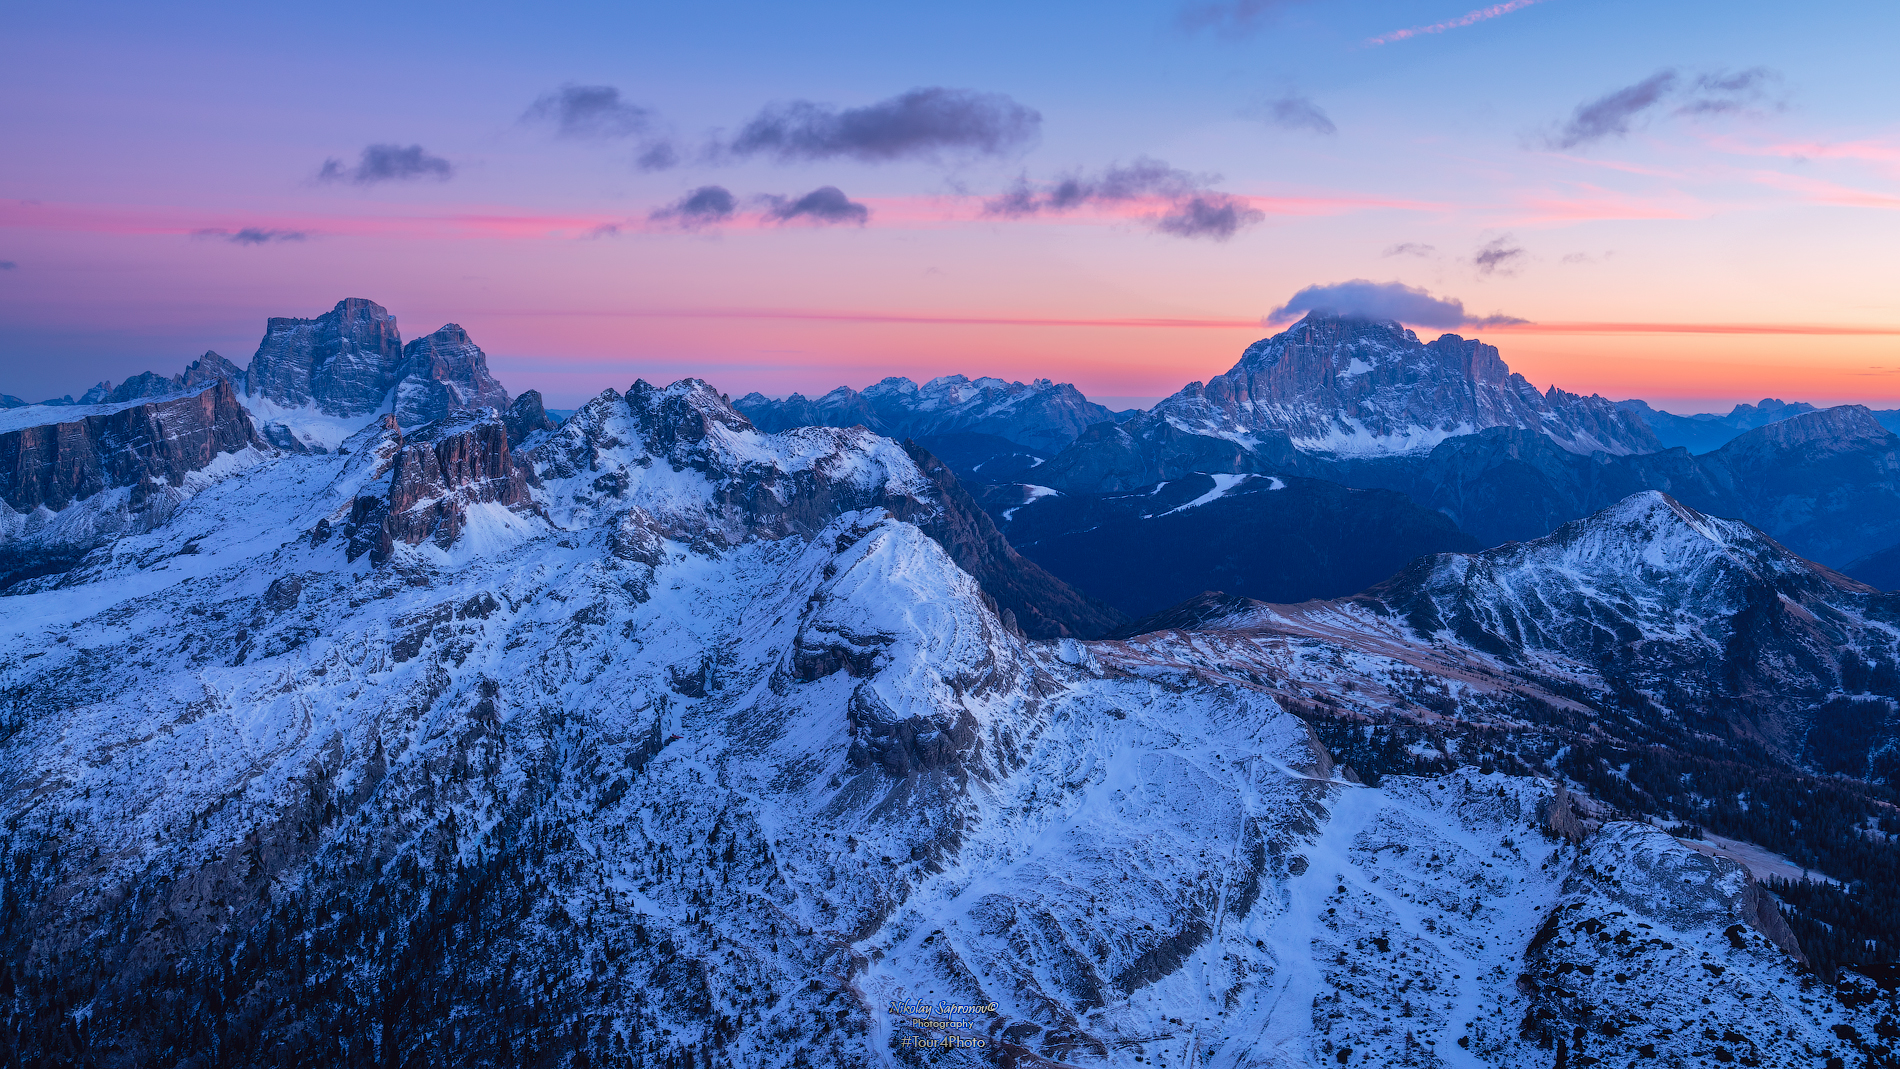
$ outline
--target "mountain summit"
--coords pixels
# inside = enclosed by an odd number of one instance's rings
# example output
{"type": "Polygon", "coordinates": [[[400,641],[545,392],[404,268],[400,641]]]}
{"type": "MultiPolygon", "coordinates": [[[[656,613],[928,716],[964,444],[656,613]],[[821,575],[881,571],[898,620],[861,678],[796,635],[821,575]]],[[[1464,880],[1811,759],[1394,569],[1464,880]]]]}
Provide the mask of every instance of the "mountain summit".
{"type": "Polygon", "coordinates": [[[1340,455],[1397,454],[1427,450],[1447,438],[1501,425],[1540,431],[1571,452],[1625,454],[1659,451],[1660,444],[1644,422],[1599,396],[1584,397],[1554,388],[1542,393],[1504,363],[1497,347],[1449,333],[1427,344],[1396,322],[1313,314],[1281,333],[1249,345],[1234,368],[1204,385],[1195,382],[1156,406],[1153,413],[1183,430],[1230,439],[1265,430],[1282,431],[1303,452],[1340,455]]]}

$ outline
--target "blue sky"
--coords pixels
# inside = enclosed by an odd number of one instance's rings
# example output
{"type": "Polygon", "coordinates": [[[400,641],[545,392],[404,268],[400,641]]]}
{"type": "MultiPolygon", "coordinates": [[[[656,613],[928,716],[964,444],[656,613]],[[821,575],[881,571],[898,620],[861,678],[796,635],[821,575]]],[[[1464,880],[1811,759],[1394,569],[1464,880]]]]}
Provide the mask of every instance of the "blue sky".
{"type": "Polygon", "coordinates": [[[1483,316],[1529,321],[1486,336],[1537,383],[1708,407],[1772,394],[1900,404],[1899,302],[1891,282],[1900,157],[1890,45],[1900,34],[1900,6],[1585,2],[1457,3],[786,5],[66,5],[15,11],[0,51],[0,137],[0,278],[0,392],[60,394],[216,349],[243,364],[269,315],[315,315],[345,295],[381,300],[417,335],[451,319],[470,328],[508,384],[570,400],[642,376],[704,375],[729,390],[813,391],[892,374],[1052,375],[1104,396],[1152,396],[1224,369],[1296,290],[1357,279],[1422,289],[1483,316]],[[708,154],[776,103],[864,109],[931,87],[1007,101],[1038,116],[1031,135],[986,152],[953,145],[885,158],[708,154]],[[1141,160],[1165,162],[1174,191],[1009,217],[988,207],[1020,180],[1042,198],[1065,175],[1096,182],[1141,160]],[[647,117],[640,136],[566,137],[530,109],[565,86],[609,88],[647,117]],[[680,227],[655,213],[708,185],[730,191],[738,211],[713,226],[680,227]],[[371,146],[415,147],[442,170],[354,182],[371,146]],[[1168,228],[1184,198],[1207,193],[1240,211],[1232,231],[1168,228]],[[863,210],[855,215],[784,214],[825,186],[863,210]],[[679,166],[640,170],[638,150],[657,140],[675,146],[679,166]],[[1613,100],[1649,84],[1651,100],[1613,100]]]}

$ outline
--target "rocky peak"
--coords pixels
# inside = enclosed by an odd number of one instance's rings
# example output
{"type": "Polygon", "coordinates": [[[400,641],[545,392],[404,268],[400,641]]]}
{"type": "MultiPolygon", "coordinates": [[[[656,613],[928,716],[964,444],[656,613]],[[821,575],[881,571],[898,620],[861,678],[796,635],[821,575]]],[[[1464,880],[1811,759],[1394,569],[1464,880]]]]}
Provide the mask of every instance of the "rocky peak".
{"type": "Polygon", "coordinates": [[[121,403],[148,397],[168,396],[180,391],[180,385],[170,378],[149,371],[127,378],[108,394],[107,403],[121,403]]]}
{"type": "Polygon", "coordinates": [[[1245,441],[1268,429],[1284,432],[1301,451],[1332,456],[1388,455],[1422,452],[1446,439],[1495,426],[1517,426],[1541,431],[1572,452],[1624,454],[1659,451],[1661,446],[1643,420],[1598,397],[1584,398],[1555,389],[1543,394],[1507,368],[1496,347],[1448,333],[1428,345],[1396,322],[1314,313],[1275,336],[1250,344],[1234,368],[1197,389],[1191,387],[1158,404],[1152,414],[1190,433],[1245,441]]]}
{"type": "Polygon", "coordinates": [[[547,414],[542,397],[537,390],[527,390],[515,399],[503,418],[508,430],[511,447],[517,448],[534,433],[555,430],[559,424],[547,414]]]}
{"type": "Polygon", "coordinates": [[[455,413],[427,425],[405,438],[387,415],[369,446],[394,447],[383,492],[358,495],[352,504],[346,524],[348,554],[352,559],[367,550],[373,563],[383,563],[392,556],[397,543],[415,546],[429,541],[444,550],[454,545],[465,527],[470,506],[488,503],[514,508],[532,508],[528,471],[517,464],[510,450],[507,429],[499,413],[490,408],[455,413]]]}
{"type": "Polygon", "coordinates": [[[1861,405],[1844,405],[1826,409],[1809,411],[1758,427],[1739,435],[1717,452],[1724,456],[1799,449],[1811,456],[1823,456],[1829,453],[1855,451],[1869,447],[1892,448],[1893,435],[1880,424],[1869,409],[1861,405]]]}
{"type": "Polygon", "coordinates": [[[505,411],[511,402],[505,389],[490,374],[483,351],[475,344],[464,329],[456,324],[447,324],[430,334],[412,341],[402,349],[403,362],[396,390],[394,409],[402,426],[412,427],[438,420],[458,411],[487,407],[505,411]]]}
{"type": "Polygon", "coordinates": [[[728,399],[700,378],[686,378],[662,388],[637,379],[624,396],[647,449],[678,464],[704,466],[719,443],[708,444],[708,439],[717,439],[734,432],[756,431],[749,420],[732,407],[728,399]]]}
{"type": "Polygon", "coordinates": [[[103,403],[117,404],[149,397],[153,398],[177,395],[220,379],[241,383],[244,372],[214,351],[207,351],[203,356],[191,362],[182,373],[168,377],[150,371],[130,377],[111,390],[103,403]]]}
{"type": "Polygon", "coordinates": [[[246,393],[291,408],[313,405],[328,416],[368,415],[381,407],[390,388],[396,383],[403,356],[396,318],[377,303],[356,297],[340,301],[330,312],[313,319],[272,317],[246,376],[246,393]]]}

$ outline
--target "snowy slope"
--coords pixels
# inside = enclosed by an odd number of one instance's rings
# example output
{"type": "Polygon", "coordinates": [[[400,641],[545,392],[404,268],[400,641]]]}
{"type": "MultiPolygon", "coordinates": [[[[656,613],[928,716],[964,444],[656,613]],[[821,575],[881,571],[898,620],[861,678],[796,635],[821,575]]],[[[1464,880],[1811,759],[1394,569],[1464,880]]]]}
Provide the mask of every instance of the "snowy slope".
{"type": "MultiPolygon", "coordinates": [[[[1364,787],[1339,770],[1273,680],[1190,634],[1123,643],[1030,642],[1005,625],[975,580],[918,526],[941,504],[903,449],[862,429],[759,434],[702,382],[598,397],[527,454],[530,499],[511,506],[465,494],[458,537],[394,542],[381,565],[339,536],[363,499],[398,499],[406,449],[456,457],[494,417],[472,417],[453,434],[366,430],[337,454],[274,455],[197,491],[160,526],[121,538],[58,588],[0,599],[5,891],[12,1047],[166,1065],[208,1048],[233,1061],[557,1064],[793,1066],[955,1064],[1550,1065],[1552,1051],[1515,1024],[1544,1006],[1566,1023],[1584,1012],[1540,979],[1533,994],[1518,977],[1571,946],[1532,945],[1557,906],[1584,900],[1622,832],[1571,845],[1546,830],[1551,783],[1473,771],[1364,787]]],[[[1808,1044],[1839,1020],[1870,1034],[1881,1005],[1851,1011],[1787,1001],[1779,1024],[1808,1044]]],[[[1767,992],[1794,974],[1745,929],[1727,976],[1767,992]]],[[[1686,857],[1622,875],[1619,893],[1667,896],[1682,866],[1717,863],[1686,857]]],[[[1626,984],[1589,995],[1594,1020],[1633,1013],[1647,995],[1626,984]]],[[[1737,909],[1735,894],[1701,901],[1670,923],[1712,925],[1737,909]]]]}

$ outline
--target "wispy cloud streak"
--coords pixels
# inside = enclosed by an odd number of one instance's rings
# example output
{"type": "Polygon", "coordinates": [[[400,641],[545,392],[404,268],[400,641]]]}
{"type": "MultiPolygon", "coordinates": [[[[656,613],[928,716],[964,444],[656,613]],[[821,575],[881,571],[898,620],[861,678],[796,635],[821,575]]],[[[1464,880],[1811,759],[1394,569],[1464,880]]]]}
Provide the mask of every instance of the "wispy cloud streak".
{"type": "Polygon", "coordinates": [[[1502,16],[1536,4],[1543,0],[1507,0],[1507,2],[1471,11],[1457,18],[1429,25],[1402,29],[1368,39],[1366,45],[1377,46],[1425,35],[1437,34],[1468,26],[1502,16]]]}

